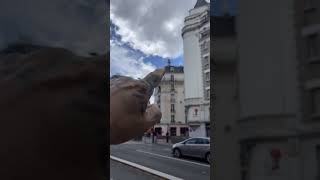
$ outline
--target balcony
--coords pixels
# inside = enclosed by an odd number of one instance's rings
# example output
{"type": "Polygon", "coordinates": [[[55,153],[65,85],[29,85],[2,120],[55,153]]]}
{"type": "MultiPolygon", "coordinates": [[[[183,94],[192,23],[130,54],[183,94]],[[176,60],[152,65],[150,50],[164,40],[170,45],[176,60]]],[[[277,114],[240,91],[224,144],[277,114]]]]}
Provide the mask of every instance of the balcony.
{"type": "Polygon", "coordinates": [[[199,105],[201,102],[201,98],[187,98],[189,99],[185,99],[184,104],[185,102],[185,106],[194,105],[199,105]]]}
{"type": "Polygon", "coordinates": [[[201,25],[205,24],[209,22],[209,20],[208,16],[206,16],[200,20],[200,25],[203,26],[201,25]]]}
{"type": "Polygon", "coordinates": [[[209,53],[209,48],[205,48],[201,50],[201,53],[204,54],[209,53]]]}
{"type": "Polygon", "coordinates": [[[205,64],[204,66],[204,70],[209,70],[210,69],[210,65],[209,64],[205,64]]]}
{"type": "Polygon", "coordinates": [[[207,32],[201,34],[201,36],[199,40],[200,42],[206,39],[210,38],[210,34],[209,31],[205,31],[207,32]]]}
{"type": "Polygon", "coordinates": [[[205,81],[205,87],[210,87],[210,79],[209,81],[205,81]]]}
{"type": "Polygon", "coordinates": [[[198,28],[198,27],[200,23],[198,22],[196,23],[184,26],[182,29],[182,36],[187,32],[192,31],[198,28]]]}

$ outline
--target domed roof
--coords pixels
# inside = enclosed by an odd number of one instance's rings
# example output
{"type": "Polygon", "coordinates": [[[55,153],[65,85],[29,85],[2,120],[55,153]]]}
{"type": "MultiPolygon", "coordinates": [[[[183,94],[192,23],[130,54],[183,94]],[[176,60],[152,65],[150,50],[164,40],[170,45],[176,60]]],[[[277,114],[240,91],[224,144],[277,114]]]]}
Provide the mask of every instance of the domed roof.
{"type": "Polygon", "coordinates": [[[205,0],[197,0],[196,4],[195,4],[194,8],[196,8],[210,4],[205,0]]]}

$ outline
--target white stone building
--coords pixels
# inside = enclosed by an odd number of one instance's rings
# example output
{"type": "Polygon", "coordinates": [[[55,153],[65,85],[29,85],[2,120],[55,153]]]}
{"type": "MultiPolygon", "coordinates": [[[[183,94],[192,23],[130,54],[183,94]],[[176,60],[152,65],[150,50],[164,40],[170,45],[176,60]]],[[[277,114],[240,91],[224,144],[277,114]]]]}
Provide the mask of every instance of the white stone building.
{"type": "Polygon", "coordinates": [[[185,91],[185,105],[186,121],[190,127],[189,132],[190,137],[205,136],[209,136],[210,122],[210,114],[209,110],[210,106],[210,53],[209,55],[210,47],[210,4],[204,0],[198,0],[195,5],[194,8],[189,11],[189,15],[185,18],[185,22],[182,33],[184,52],[184,65],[185,79],[184,83],[185,91]]]}
{"type": "Polygon", "coordinates": [[[182,66],[177,67],[169,65],[165,67],[165,74],[159,86],[155,88],[154,95],[155,102],[159,107],[162,113],[162,117],[160,123],[154,126],[155,131],[164,136],[165,136],[168,131],[170,136],[188,136],[188,126],[185,121],[184,100],[184,74],[182,66]]]}

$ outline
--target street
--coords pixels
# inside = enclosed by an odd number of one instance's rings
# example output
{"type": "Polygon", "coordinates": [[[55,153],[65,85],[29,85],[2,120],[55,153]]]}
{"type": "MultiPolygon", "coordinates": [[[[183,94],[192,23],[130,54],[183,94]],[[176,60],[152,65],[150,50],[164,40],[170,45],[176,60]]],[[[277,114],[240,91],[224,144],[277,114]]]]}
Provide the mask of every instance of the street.
{"type": "MultiPolygon", "coordinates": [[[[114,145],[110,146],[110,156],[116,158],[136,164],[139,168],[141,166],[158,172],[167,175],[173,179],[200,180],[210,180],[210,165],[205,162],[204,160],[192,158],[178,158],[172,157],[171,152],[171,145],[163,144],[146,144],[139,142],[132,141],[119,145],[114,145]]],[[[112,160],[110,162],[110,175],[113,180],[132,179],[162,179],[143,171],[138,168],[128,166],[122,163],[112,160]]]]}
{"type": "Polygon", "coordinates": [[[128,179],[133,180],[159,180],[162,179],[155,176],[149,174],[137,169],[123,164],[113,160],[110,160],[110,177],[114,180],[128,179]]]}

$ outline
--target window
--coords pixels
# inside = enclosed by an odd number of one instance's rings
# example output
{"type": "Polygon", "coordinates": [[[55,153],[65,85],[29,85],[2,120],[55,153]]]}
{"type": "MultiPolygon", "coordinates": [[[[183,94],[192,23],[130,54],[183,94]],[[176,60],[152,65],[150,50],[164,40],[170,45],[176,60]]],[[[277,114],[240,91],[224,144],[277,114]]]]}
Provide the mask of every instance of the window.
{"type": "Polygon", "coordinates": [[[307,37],[307,57],[310,58],[316,57],[318,54],[318,44],[317,40],[318,36],[317,34],[314,34],[307,37]]]}
{"type": "Polygon", "coordinates": [[[171,104],[171,111],[172,113],[175,112],[175,108],[174,104],[171,104]]]}
{"type": "Polygon", "coordinates": [[[197,137],[195,144],[210,144],[208,143],[207,143],[206,139],[198,138],[197,137]]]}
{"type": "Polygon", "coordinates": [[[210,141],[207,139],[203,139],[203,144],[210,144],[210,141]]]}
{"type": "Polygon", "coordinates": [[[206,98],[209,99],[210,99],[210,89],[207,89],[206,92],[206,98]]]}
{"type": "Polygon", "coordinates": [[[158,90],[159,94],[161,91],[161,87],[159,85],[158,90]]]}
{"type": "Polygon", "coordinates": [[[182,136],[186,136],[187,134],[188,128],[184,127],[181,127],[180,130],[180,135],[182,136]]]}
{"type": "Polygon", "coordinates": [[[160,127],[156,127],[155,130],[156,134],[161,135],[162,133],[162,128],[160,127]]]}
{"type": "Polygon", "coordinates": [[[173,92],[171,95],[170,101],[171,103],[175,103],[175,98],[173,92]]]}
{"type": "Polygon", "coordinates": [[[174,81],[174,75],[171,75],[170,77],[171,81],[174,81]]]}
{"type": "Polygon", "coordinates": [[[209,64],[209,56],[204,56],[204,64],[209,64]]]}
{"type": "Polygon", "coordinates": [[[206,41],[204,44],[205,49],[206,48],[208,48],[208,43],[206,41]]]}
{"type": "Polygon", "coordinates": [[[171,122],[174,123],[175,121],[175,115],[171,115],[171,122]]]}
{"type": "Polygon", "coordinates": [[[198,109],[194,109],[194,116],[197,116],[198,114],[198,109]]]}
{"type": "Polygon", "coordinates": [[[316,88],[318,89],[315,89],[311,91],[312,105],[312,113],[315,114],[320,113],[320,88],[316,88]]]}
{"type": "Polygon", "coordinates": [[[209,43],[204,42],[206,43],[204,43],[203,53],[206,53],[209,49],[209,43]]]}
{"type": "Polygon", "coordinates": [[[196,144],[196,139],[189,139],[191,140],[187,140],[185,144],[196,144]]]}
{"type": "Polygon", "coordinates": [[[210,72],[206,72],[208,73],[205,73],[205,77],[206,81],[210,81],[210,72]]]}
{"type": "Polygon", "coordinates": [[[174,91],[174,83],[171,83],[171,91],[174,91]]]}
{"type": "Polygon", "coordinates": [[[176,127],[171,127],[170,130],[170,136],[176,136],[176,127]]]}

